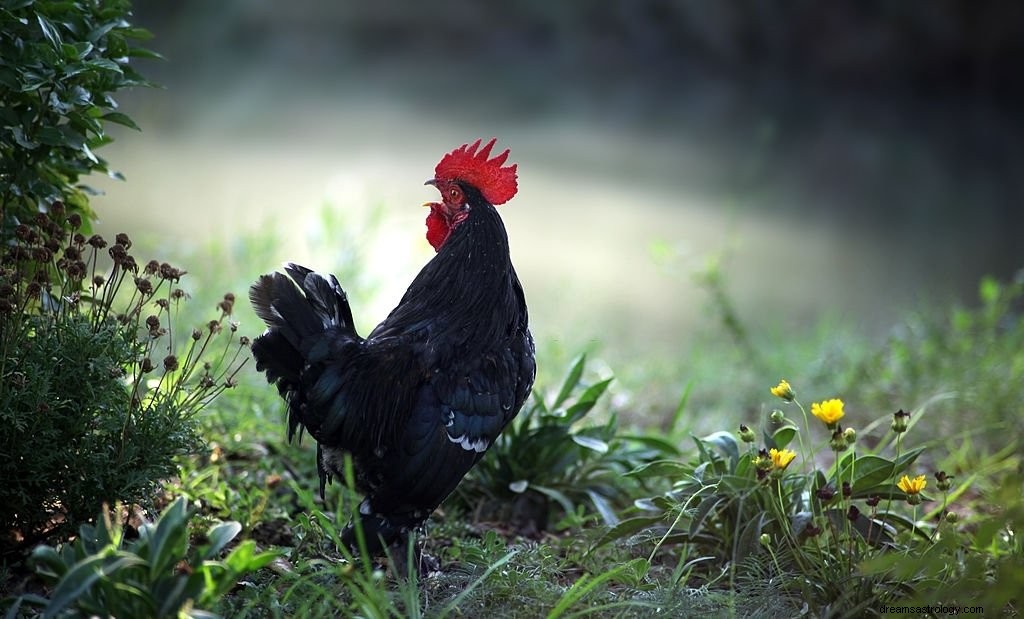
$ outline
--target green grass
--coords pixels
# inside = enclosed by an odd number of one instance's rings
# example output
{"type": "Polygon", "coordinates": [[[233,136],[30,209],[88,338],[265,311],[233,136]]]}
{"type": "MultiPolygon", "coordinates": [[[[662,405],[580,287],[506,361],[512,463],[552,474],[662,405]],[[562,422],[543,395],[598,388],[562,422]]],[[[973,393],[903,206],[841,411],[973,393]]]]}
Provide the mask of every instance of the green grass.
{"type": "MultiPolygon", "coordinates": [[[[985,281],[978,305],[906,316],[885,341],[871,341],[833,319],[804,330],[755,331],[732,308],[723,272],[703,279],[714,311],[703,336],[680,353],[678,365],[630,366],[632,385],[646,382],[680,395],[678,406],[649,401],[642,391],[623,392],[615,380],[612,350],[585,360],[553,342],[539,342],[539,388],[511,430],[431,521],[423,541],[425,551],[441,560],[442,572],[421,578],[381,568],[369,558],[351,557],[337,542],[357,500],[342,482],[330,486],[325,502],[318,498],[313,443],[287,444],[281,399],[250,367],[239,375],[239,384],[199,415],[206,451],[180,461],[179,476],[166,484],[167,500],[183,496],[196,511],[190,526],[194,545],[203,546],[202,532],[219,521],[237,521],[240,539],[281,555],[272,564],[237,575],[238,584],[208,601],[206,609],[231,617],[473,617],[792,616],[806,607],[813,615],[862,616],[886,604],[938,603],[983,605],[987,615],[1021,608],[1013,593],[1024,586],[1024,555],[1018,533],[1024,525],[1019,449],[1013,434],[1021,420],[1024,329],[1020,318],[1021,284],[985,281]],[[856,429],[856,443],[838,453],[830,447],[831,432],[810,414],[810,404],[836,396],[847,402],[842,427],[856,429]],[[926,502],[912,507],[894,484],[903,473],[927,475],[926,502]],[[768,393],[781,377],[790,380],[807,412],[768,393]],[[759,448],[793,449],[797,459],[777,472],[759,448]],[[852,482],[852,497],[818,500],[818,488],[852,482]],[[896,409],[910,411],[909,430],[898,439],[889,427],[896,409]],[[934,470],[952,475],[950,489],[937,491],[934,470]],[[742,441],[739,424],[754,429],[754,443],[742,441]],[[860,507],[860,517],[846,518],[851,505],[860,507]]],[[[205,265],[192,276],[196,321],[229,290],[243,298],[255,263],[277,262],[273,238],[262,235],[181,256],[174,263],[205,265]]],[[[355,300],[369,299],[376,285],[358,276],[358,252],[337,256],[338,270],[355,300]]],[[[245,302],[235,307],[244,334],[255,336],[257,322],[245,302]]],[[[346,222],[325,219],[326,238],[341,239],[346,222]]],[[[26,586],[42,598],[56,590],[38,584],[26,586]]]]}

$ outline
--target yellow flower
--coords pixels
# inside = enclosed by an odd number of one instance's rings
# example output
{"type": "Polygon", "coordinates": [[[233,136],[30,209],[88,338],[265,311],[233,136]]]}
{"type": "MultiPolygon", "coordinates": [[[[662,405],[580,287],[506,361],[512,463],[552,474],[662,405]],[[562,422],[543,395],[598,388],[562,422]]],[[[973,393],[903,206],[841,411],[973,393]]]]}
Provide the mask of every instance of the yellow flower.
{"type": "Polygon", "coordinates": [[[844,415],[844,402],[840,399],[832,399],[817,403],[813,403],[811,411],[813,415],[830,427],[839,421],[844,415]]]}
{"type": "Polygon", "coordinates": [[[927,485],[926,475],[920,475],[911,480],[908,475],[904,475],[897,484],[898,488],[909,495],[918,495],[927,485]]]}
{"type": "Polygon", "coordinates": [[[777,386],[770,389],[771,393],[775,396],[780,398],[788,402],[793,400],[795,397],[795,393],[789,383],[784,379],[782,379],[777,386]]]}
{"type": "Polygon", "coordinates": [[[796,456],[795,452],[787,449],[779,450],[772,448],[768,453],[774,468],[780,470],[785,469],[796,456]]]}

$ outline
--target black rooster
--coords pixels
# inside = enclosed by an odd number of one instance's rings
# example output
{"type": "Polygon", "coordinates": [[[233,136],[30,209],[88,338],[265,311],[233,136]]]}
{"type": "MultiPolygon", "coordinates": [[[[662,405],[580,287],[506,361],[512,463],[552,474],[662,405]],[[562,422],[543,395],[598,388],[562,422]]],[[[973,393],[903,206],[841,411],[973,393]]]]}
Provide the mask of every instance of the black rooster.
{"type": "MultiPolygon", "coordinates": [[[[364,339],[357,334],[346,296],[333,274],[326,277],[294,264],[284,266],[288,276],[278,273],[261,276],[249,291],[252,305],[269,327],[251,346],[258,366],[277,387],[288,406],[289,440],[301,425],[316,441],[321,494],[330,478],[341,475],[345,454],[352,455],[358,489],[366,495],[358,510],[368,547],[372,555],[403,541],[429,517],[491,445],[524,404],[535,377],[534,348],[523,291],[510,259],[507,234],[494,205],[508,201],[517,193],[516,165],[503,167],[509,150],[489,160],[494,138],[481,149],[479,140],[448,153],[436,167],[431,184],[441,191],[442,203],[428,203],[427,238],[438,252],[415,277],[396,309],[364,339]]],[[[342,540],[355,549],[354,529],[350,523],[342,540]]]]}

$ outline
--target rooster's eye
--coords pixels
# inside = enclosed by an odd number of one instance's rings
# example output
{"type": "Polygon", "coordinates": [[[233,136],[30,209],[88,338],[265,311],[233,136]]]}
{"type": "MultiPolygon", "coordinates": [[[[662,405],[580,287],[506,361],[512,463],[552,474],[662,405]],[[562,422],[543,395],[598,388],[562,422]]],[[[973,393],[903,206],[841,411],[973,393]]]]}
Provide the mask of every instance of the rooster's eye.
{"type": "Polygon", "coordinates": [[[454,200],[459,198],[460,197],[460,193],[458,189],[453,187],[449,191],[450,197],[454,200]]]}

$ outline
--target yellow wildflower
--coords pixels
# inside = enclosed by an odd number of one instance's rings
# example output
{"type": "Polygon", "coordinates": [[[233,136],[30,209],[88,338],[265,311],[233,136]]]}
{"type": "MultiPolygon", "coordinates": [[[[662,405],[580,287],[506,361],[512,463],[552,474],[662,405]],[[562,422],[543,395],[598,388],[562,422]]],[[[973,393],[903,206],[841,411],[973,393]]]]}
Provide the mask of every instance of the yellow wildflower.
{"type": "Polygon", "coordinates": [[[795,397],[795,393],[789,383],[784,379],[782,379],[777,386],[770,389],[771,394],[788,402],[793,400],[795,397]]]}
{"type": "Polygon", "coordinates": [[[912,479],[910,479],[908,475],[903,475],[897,484],[898,488],[909,495],[918,495],[927,485],[926,475],[920,475],[912,479]]]}
{"type": "Polygon", "coordinates": [[[786,449],[780,450],[773,448],[769,452],[769,456],[771,460],[772,464],[775,469],[782,470],[786,468],[796,455],[794,451],[786,449]]]}
{"type": "Polygon", "coordinates": [[[840,399],[832,399],[817,403],[813,403],[811,411],[813,415],[830,427],[837,423],[844,415],[844,402],[840,399]]]}

